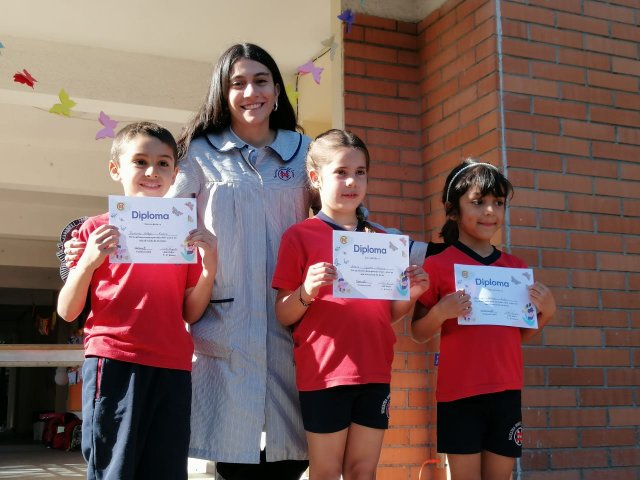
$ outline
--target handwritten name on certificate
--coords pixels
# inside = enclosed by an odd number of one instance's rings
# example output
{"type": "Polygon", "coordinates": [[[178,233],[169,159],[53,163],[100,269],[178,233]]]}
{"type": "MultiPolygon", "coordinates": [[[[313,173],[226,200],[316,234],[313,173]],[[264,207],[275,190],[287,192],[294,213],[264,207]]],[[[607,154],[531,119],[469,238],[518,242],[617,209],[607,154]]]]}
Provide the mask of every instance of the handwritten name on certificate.
{"type": "Polygon", "coordinates": [[[110,263],[180,264],[197,262],[196,250],[186,244],[185,240],[191,230],[197,227],[197,217],[195,200],[187,198],[164,198],[117,196],[109,196],[109,223],[116,226],[121,234],[118,250],[110,256],[110,263]]]}
{"type": "Polygon", "coordinates": [[[458,318],[458,325],[497,325],[524,328],[537,328],[537,315],[536,308],[530,300],[527,286],[534,284],[533,273],[531,269],[478,266],[454,264],[456,290],[464,290],[471,298],[472,306],[469,314],[458,318]]]}
{"type": "Polygon", "coordinates": [[[366,298],[371,299],[408,300],[410,284],[405,272],[409,264],[409,238],[405,235],[382,234],[344,231],[333,231],[333,264],[337,268],[338,278],[333,285],[333,296],[339,298],[366,298]]]}

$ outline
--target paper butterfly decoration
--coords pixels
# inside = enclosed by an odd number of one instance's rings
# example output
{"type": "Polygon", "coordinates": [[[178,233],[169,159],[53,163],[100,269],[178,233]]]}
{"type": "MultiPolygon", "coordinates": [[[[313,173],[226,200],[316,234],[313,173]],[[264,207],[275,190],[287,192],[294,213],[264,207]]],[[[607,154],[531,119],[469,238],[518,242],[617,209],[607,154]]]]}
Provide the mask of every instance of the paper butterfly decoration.
{"type": "Polygon", "coordinates": [[[285,91],[288,98],[291,104],[294,106],[296,105],[298,100],[299,92],[297,92],[291,84],[287,84],[285,87],[285,91]]]}
{"type": "Polygon", "coordinates": [[[349,33],[352,25],[354,23],[355,17],[351,9],[345,9],[341,14],[336,17],[346,24],[346,32],[349,33]]]}
{"type": "Polygon", "coordinates": [[[4,49],[4,46],[2,42],[0,42],[0,55],[2,55],[2,53],[1,49],[4,49]]]}
{"type": "Polygon", "coordinates": [[[13,78],[15,83],[21,83],[26,85],[34,89],[34,84],[38,81],[25,69],[23,69],[22,72],[18,72],[14,74],[13,78]]]}
{"type": "Polygon", "coordinates": [[[335,56],[335,55],[338,45],[335,41],[335,37],[333,34],[331,37],[327,39],[322,41],[322,45],[330,49],[330,59],[333,60],[335,56]]]}
{"type": "Polygon", "coordinates": [[[49,112],[69,117],[72,109],[77,103],[71,100],[66,91],[62,88],[59,92],[58,96],[59,96],[60,103],[55,104],[50,108],[49,112]]]}
{"type": "Polygon", "coordinates": [[[324,68],[320,67],[316,67],[313,62],[313,60],[309,60],[308,62],[298,67],[297,71],[302,74],[306,74],[311,73],[315,82],[320,85],[320,80],[321,74],[324,68]]]}
{"type": "Polygon", "coordinates": [[[101,111],[98,119],[103,128],[97,132],[95,138],[96,140],[106,138],[115,138],[115,132],[114,130],[118,123],[117,121],[111,119],[108,115],[101,111]]]}
{"type": "Polygon", "coordinates": [[[192,211],[193,211],[194,205],[192,202],[186,202],[185,205],[192,211]]]}

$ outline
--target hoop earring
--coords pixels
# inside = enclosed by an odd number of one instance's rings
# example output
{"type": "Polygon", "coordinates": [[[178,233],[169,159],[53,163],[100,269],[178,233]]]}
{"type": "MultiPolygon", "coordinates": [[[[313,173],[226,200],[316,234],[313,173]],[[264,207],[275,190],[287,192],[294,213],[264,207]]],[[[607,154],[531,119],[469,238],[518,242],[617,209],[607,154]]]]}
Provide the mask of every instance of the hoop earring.
{"type": "Polygon", "coordinates": [[[277,111],[278,107],[278,99],[276,98],[274,106],[273,111],[277,111]]]}

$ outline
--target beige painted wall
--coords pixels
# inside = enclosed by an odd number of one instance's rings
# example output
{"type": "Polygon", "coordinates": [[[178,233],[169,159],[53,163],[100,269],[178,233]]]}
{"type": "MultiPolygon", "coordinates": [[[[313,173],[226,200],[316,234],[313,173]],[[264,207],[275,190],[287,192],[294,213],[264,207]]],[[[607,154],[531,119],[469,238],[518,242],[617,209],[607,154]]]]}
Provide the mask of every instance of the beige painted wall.
{"type": "MultiPolygon", "coordinates": [[[[206,94],[212,66],[208,63],[48,42],[40,40],[2,37],[14,49],[9,62],[0,65],[0,143],[0,160],[4,166],[0,185],[0,287],[57,289],[61,285],[57,275],[56,243],[61,230],[68,221],[83,215],[93,215],[106,210],[106,195],[122,192],[106,173],[111,139],[95,141],[95,133],[101,128],[97,118],[101,109],[122,123],[140,119],[158,120],[176,135],[206,94]],[[42,74],[35,90],[13,82],[9,73],[30,65],[37,65],[42,74]],[[77,104],[70,119],[49,113],[48,109],[58,101],[57,92],[63,86],[77,104]]],[[[321,101],[334,94],[330,86],[332,75],[329,61],[321,85],[315,85],[310,76],[300,77],[301,122],[311,136],[331,127],[331,100],[321,101]]],[[[287,83],[296,83],[291,76],[287,83]]]]}
{"type": "MultiPolygon", "coordinates": [[[[94,137],[100,126],[96,119],[101,110],[122,123],[143,119],[159,121],[176,134],[205,95],[211,71],[210,61],[222,50],[235,41],[258,41],[270,51],[284,70],[285,83],[295,84],[295,66],[319,55],[326,49],[319,43],[333,34],[339,45],[334,61],[325,54],[317,63],[325,68],[320,86],[308,75],[299,77],[299,121],[311,137],[329,128],[344,126],[342,55],[342,25],[335,17],[345,8],[383,17],[418,20],[424,16],[424,10],[436,8],[443,0],[329,0],[330,4],[302,4],[288,0],[273,0],[268,10],[273,18],[263,16],[264,4],[258,0],[248,0],[242,4],[248,25],[254,25],[243,39],[235,22],[218,22],[219,18],[235,18],[239,12],[231,4],[215,9],[216,41],[211,40],[209,29],[200,29],[202,36],[180,30],[189,25],[185,16],[176,28],[161,28],[174,22],[175,10],[153,10],[153,21],[164,33],[155,38],[157,31],[137,30],[131,17],[121,18],[119,33],[113,30],[113,19],[94,5],[76,0],[65,3],[74,22],[63,26],[47,17],[48,0],[34,0],[31,4],[10,0],[5,7],[2,31],[13,33],[0,38],[5,47],[0,58],[0,159],[3,167],[0,184],[0,287],[58,289],[56,248],[59,232],[68,221],[79,216],[96,214],[106,209],[106,195],[121,192],[106,173],[110,140],[95,141],[94,137]],[[77,103],[71,119],[52,114],[47,111],[56,102],[59,88],[64,88],[77,103]],[[12,81],[13,73],[29,69],[38,81],[34,90],[12,81]],[[286,14],[291,22],[286,30],[272,27],[286,14]]],[[[201,8],[183,15],[197,15],[211,5],[201,2],[201,8]]]]}
{"type": "Polygon", "coordinates": [[[96,118],[101,110],[124,123],[136,119],[149,119],[159,121],[176,133],[198,103],[205,90],[211,69],[206,63],[19,38],[3,37],[3,43],[11,45],[11,54],[4,52],[0,84],[0,160],[4,166],[0,185],[0,287],[58,288],[59,282],[51,269],[56,268],[55,245],[60,231],[68,221],[79,216],[96,214],[106,209],[106,195],[121,192],[106,174],[110,140],[95,141],[95,133],[101,128],[96,118]],[[62,86],[77,103],[71,118],[50,114],[47,109],[58,102],[57,93],[62,86]],[[39,70],[37,89],[32,90],[25,86],[13,82],[11,73],[32,65],[39,70]]]}

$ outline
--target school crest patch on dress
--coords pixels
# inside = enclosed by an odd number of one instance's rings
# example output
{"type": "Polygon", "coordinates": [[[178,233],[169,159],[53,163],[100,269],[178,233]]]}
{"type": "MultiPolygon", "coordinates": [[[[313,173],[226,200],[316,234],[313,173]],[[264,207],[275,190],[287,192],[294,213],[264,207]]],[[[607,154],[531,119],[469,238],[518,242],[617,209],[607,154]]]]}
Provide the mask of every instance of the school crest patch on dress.
{"type": "Polygon", "coordinates": [[[294,178],[295,174],[293,169],[289,167],[281,167],[275,170],[274,178],[277,178],[283,181],[288,181],[294,178]]]}

